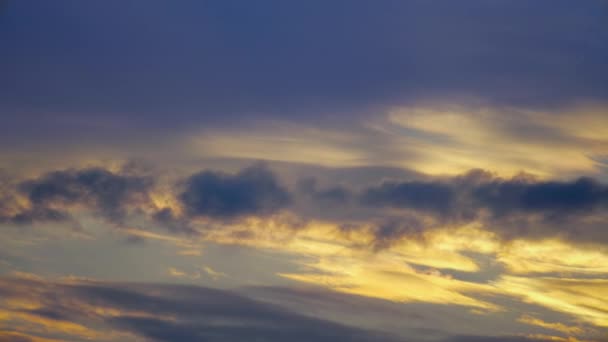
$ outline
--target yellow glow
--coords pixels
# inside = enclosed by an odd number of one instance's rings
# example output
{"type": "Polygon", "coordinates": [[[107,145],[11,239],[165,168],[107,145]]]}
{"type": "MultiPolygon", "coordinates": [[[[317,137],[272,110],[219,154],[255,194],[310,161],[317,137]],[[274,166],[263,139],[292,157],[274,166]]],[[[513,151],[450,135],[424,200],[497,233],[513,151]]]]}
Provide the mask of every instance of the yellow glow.
{"type": "Polygon", "coordinates": [[[217,271],[212,268],[208,266],[204,266],[203,268],[202,266],[202,270],[207,273],[207,275],[216,281],[221,278],[226,276],[226,274],[222,272],[217,271]]]}
{"type": "Polygon", "coordinates": [[[192,256],[196,255],[200,255],[202,248],[201,240],[198,238],[181,235],[177,235],[163,234],[151,231],[144,230],[136,228],[124,228],[117,231],[120,234],[125,234],[129,236],[133,236],[165,242],[171,243],[183,249],[177,253],[181,255],[188,255],[192,256]]]}
{"type": "Polygon", "coordinates": [[[313,272],[294,274],[281,274],[281,276],[291,279],[328,287],[337,291],[401,302],[409,302],[416,301],[443,304],[455,304],[493,310],[499,309],[494,305],[462,294],[469,291],[480,292],[493,292],[491,287],[479,284],[468,283],[453,279],[436,271],[425,273],[416,271],[392,255],[382,253],[368,256],[364,258],[344,257],[330,257],[322,258],[318,261],[307,265],[313,272]]]}
{"type": "Polygon", "coordinates": [[[524,170],[543,177],[598,173],[598,164],[590,157],[608,155],[608,109],[604,107],[586,107],[572,108],[566,113],[535,112],[506,108],[500,108],[429,105],[413,107],[396,108],[378,118],[347,130],[318,129],[313,127],[282,122],[267,122],[257,127],[250,127],[246,130],[235,130],[212,133],[205,133],[189,138],[187,143],[197,156],[214,158],[219,157],[272,160],[344,167],[348,166],[381,165],[401,166],[432,174],[455,174],[465,172],[473,168],[482,168],[495,171],[502,176],[511,176],[524,170]]]}
{"type": "Polygon", "coordinates": [[[518,321],[527,324],[542,327],[548,329],[558,331],[570,335],[579,335],[585,333],[584,329],[578,326],[570,326],[557,322],[552,323],[550,322],[546,322],[538,318],[533,317],[528,315],[524,315],[519,318],[518,321]]]}
{"type": "Polygon", "coordinates": [[[608,252],[603,250],[598,247],[583,249],[558,240],[548,240],[537,242],[532,242],[523,240],[519,240],[505,245],[500,251],[497,256],[498,260],[506,265],[511,272],[519,274],[538,273],[548,273],[552,272],[559,273],[604,274],[608,274],[608,252]]]}
{"type": "MultiPolygon", "coordinates": [[[[56,320],[43,317],[33,314],[26,313],[21,311],[12,311],[18,309],[14,307],[10,310],[4,310],[0,309],[0,321],[22,321],[43,327],[44,331],[59,332],[87,339],[95,339],[103,336],[98,332],[76,323],[60,320],[56,320]]],[[[22,310],[35,309],[29,305],[26,307],[19,308],[22,310]]],[[[16,301],[17,300],[13,300],[13,306],[16,301]]],[[[40,307],[39,305],[34,308],[40,307]]]]}
{"type": "Polygon", "coordinates": [[[6,331],[0,330],[0,340],[5,341],[20,341],[43,342],[62,342],[61,340],[45,338],[35,336],[28,334],[20,333],[12,331],[6,331]]]}
{"type": "Polygon", "coordinates": [[[503,242],[493,233],[484,230],[477,224],[456,228],[430,230],[415,238],[407,238],[397,241],[386,249],[374,252],[370,247],[373,239],[372,231],[364,228],[346,232],[331,223],[311,222],[297,229],[290,225],[289,220],[273,218],[268,220],[253,219],[247,220],[250,234],[245,237],[237,235],[240,225],[228,226],[208,237],[214,242],[244,244],[258,248],[271,249],[306,257],[301,272],[284,273],[279,275],[290,279],[327,287],[337,291],[403,302],[419,301],[424,302],[462,305],[489,310],[498,310],[497,305],[475,298],[480,293],[494,293],[521,297],[525,301],[573,315],[599,327],[608,325],[608,316],[604,311],[607,307],[608,289],[606,280],[572,279],[567,281],[556,278],[536,277],[525,278],[514,275],[535,273],[606,274],[606,255],[604,251],[580,247],[556,240],[503,242]],[[451,269],[473,273],[485,271],[471,258],[462,254],[468,252],[481,253],[495,262],[504,264],[512,275],[504,274],[490,284],[476,283],[454,279],[436,269],[451,269]],[[411,267],[411,263],[429,267],[425,272],[411,267]]]}
{"type": "Polygon", "coordinates": [[[353,135],[336,131],[325,131],[309,127],[303,127],[285,124],[269,123],[270,128],[257,132],[253,130],[234,132],[224,132],[220,134],[207,134],[194,138],[192,142],[197,152],[209,157],[221,157],[274,160],[305,163],[310,163],[331,166],[361,165],[362,156],[356,149],[343,147],[354,139],[353,135]]]}
{"type": "Polygon", "coordinates": [[[569,342],[596,342],[594,341],[581,340],[575,337],[570,336],[568,337],[562,337],[543,334],[527,334],[529,335],[524,335],[529,339],[543,341],[548,341],[569,342]]]}
{"type": "Polygon", "coordinates": [[[606,155],[608,151],[608,135],[605,130],[608,125],[608,110],[602,108],[590,110],[586,108],[572,109],[577,115],[560,115],[560,113],[526,112],[506,109],[472,108],[453,106],[447,107],[398,108],[389,113],[389,122],[396,126],[427,134],[422,136],[411,133],[397,131],[388,127],[383,130],[395,135],[397,141],[409,142],[409,147],[420,151],[423,156],[414,162],[415,169],[431,173],[460,173],[472,168],[482,168],[494,170],[504,176],[515,174],[523,170],[542,176],[597,173],[597,165],[589,155],[606,155]],[[537,130],[539,134],[533,132],[526,134],[525,129],[537,130]]]}
{"type": "Polygon", "coordinates": [[[608,327],[608,279],[571,279],[549,278],[537,278],[523,277],[504,275],[494,285],[506,293],[521,297],[524,301],[541,305],[557,311],[573,315],[597,326],[608,327]]]}
{"type": "Polygon", "coordinates": [[[170,267],[168,270],[169,275],[175,277],[184,277],[188,275],[186,273],[175,268],[170,267]]]}
{"type": "MultiPolygon", "coordinates": [[[[249,217],[237,222],[223,224],[221,229],[211,229],[203,239],[214,243],[243,245],[291,254],[302,267],[298,272],[287,272],[279,275],[292,280],[328,287],[337,291],[401,302],[423,302],[462,305],[485,310],[501,310],[495,305],[479,298],[479,294],[500,294],[518,297],[527,302],[543,306],[549,309],[569,314],[596,326],[608,326],[607,302],[608,294],[608,279],[585,279],[591,276],[604,277],[607,273],[608,253],[603,248],[573,245],[559,240],[526,240],[502,241],[493,233],[485,230],[477,223],[456,227],[429,230],[413,237],[402,237],[380,251],[373,248],[374,236],[372,226],[361,225],[358,229],[344,230],[334,223],[318,221],[301,222],[290,214],[282,213],[268,218],[249,217]],[[472,273],[483,272],[488,264],[505,265],[502,275],[489,283],[480,283],[455,279],[449,275],[449,270],[472,273]],[[542,277],[541,274],[570,277],[566,279],[542,277]],[[483,255],[483,262],[478,261],[475,253],[483,255]]],[[[204,268],[200,270],[215,279],[222,276],[220,271],[204,268]]],[[[543,322],[524,317],[525,323],[541,326],[543,322]]],[[[174,276],[191,276],[180,270],[173,270],[174,276]]],[[[558,325],[550,325],[556,330],[565,328],[558,325]]]]}
{"type": "Polygon", "coordinates": [[[177,201],[176,197],[172,193],[170,189],[164,188],[150,193],[150,198],[154,210],[162,209],[166,208],[171,210],[176,216],[180,215],[182,211],[181,207],[177,201]]]}
{"type": "Polygon", "coordinates": [[[202,251],[199,249],[185,249],[178,252],[178,255],[191,256],[200,256],[202,255],[202,251]]]}

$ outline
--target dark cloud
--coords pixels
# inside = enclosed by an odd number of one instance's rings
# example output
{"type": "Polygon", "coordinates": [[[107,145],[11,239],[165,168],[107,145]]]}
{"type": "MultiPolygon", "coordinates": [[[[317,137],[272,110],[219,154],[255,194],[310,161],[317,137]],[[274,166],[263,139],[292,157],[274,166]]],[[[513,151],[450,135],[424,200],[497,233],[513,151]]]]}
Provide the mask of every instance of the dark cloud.
{"type": "MultiPolygon", "coordinates": [[[[196,230],[192,226],[188,218],[176,215],[172,209],[166,207],[160,209],[153,213],[151,218],[155,222],[159,224],[163,227],[173,232],[177,233],[196,234],[196,230]]],[[[131,238],[133,239],[138,237],[132,236],[131,238]]]]}
{"type": "Polygon", "coordinates": [[[498,180],[477,187],[472,193],[479,206],[488,207],[495,215],[502,216],[516,211],[531,212],[553,212],[561,215],[565,215],[592,211],[608,204],[608,187],[590,178],[581,178],[568,182],[546,181],[540,182],[528,181],[524,179],[498,180]]]}
{"type": "Polygon", "coordinates": [[[376,250],[378,250],[386,248],[404,236],[418,236],[426,227],[424,223],[414,217],[404,216],[406,217],[395,218],[387,220],[376,225],[373,233],[375,237],[372,247],[376,250]]]}
{"type": "Polygon", "coordinates": [[[232,218],[247,215],[263,215],[270,214],[289,205],[291,201],[291,197],[288,191],[280,185],[274,174],[261,163],[244,169],[235,174],[229,174],[211,171],[205,171],[192,175],[185,181],[185,191],[178,196],[190,216],[204,216],[216,218],[232,218]]]}
{"type": "Polygon", "coordinates": [[[455,102],[467,97],[512,106],[553,106],[585,100],[605,101],[608,97],[606,58],[608,7],[603,0],[588,0],[573,7],[568,0],[543,0],[528,2],[470,0],[457,2],[401,1],[310,1],[302,2],[273,0],[256,1],[188,1],[177,3],[132,0],[108,1],[94,5],[71,1],[13,1],[6,4],[0,23],[0,40],[5,43],[0,59],[0,111],[13,114],[2,122],[1,139],[13,141],[23,138],[88,138],[92,135],[120,137],[149,132],[168,132],[167,127],[211,126],[257,119],[261,116],[316,122],[320,120],[340,122],[359,113],[430,99],[455,102]]]}
{"type": "Polygon", "coordinates": [[[135,203],[142,203],[146,201],[148,193],[152,185],[152,179],[148,177],[118,174],[101,168],[89,168],[89,169],[57,171],[48,173],[36,179],[23,182],[19,186],[20,191],[26,195],[35,210],[45,210],[54,205],[84,205],[92,208],[108,219],[118,221],[124,219],[127,205],[135,203]]]}
{"type": "Polygon", "coordinates": [[[0,223],[8,223],[18,225],[23,225],[32,224],[38,222],[62,222],[70,219],[69,214],[59,210],[48,208],[41,208],[38,207],[30,209],[23,209],[13,213],[5,208],[0,208],[0,223]]]}
{"type": "Polygon", "coordinates": [[[8,288],[8,298],[35,300],[42,308],[28,312],[33,315],[59,322],[65,321],[100,327],[100,323],[107,329],[126,331],[156,341],[303,341],[396,341],[396,339],[386,334],[348,326],[291,312],[278,306],[263,303],[229,291],[195,286],[150,284],[126,284],[85,282],[64,284],[29,279],[1,278],[0,288],[8,288]],[[103,315],[104,310],[112,310],[112,315],[103,315]]]}
{"type": "Polygon", "coordinates": [[[398,341],[380,333],[374,333],[329,322],[286,313],[277,312],[271,320],[255,317],[247,317],[244,321],[242,317],[233,322],[230,316],[221,316],[226,322],[221,326],[210,321],[180,322],[173,322],[165,320],[130,317],[124,317],[112,319],[111,324],[129,329],[155,341],[248,341],[252,340],[269,341],[341,341],[398,341]]]}
{"type": "Polygon", "coordinates": [[[39,222],[49,222],[74,221],[70,214],[70,208],[83,207],[90,210],[115,223],[122,222],[126,217],[130,207],[136,208],[147,204],[149,192],[153,184],[153,178],[145,176],[117,173],[101,168],[90,168],[86,169],[71,169],[46,173],[37,178],[25,180],[17,183],[7,185],[0,187],[0,223],[20,225],[29,225],[39,222]]]}
{"type": "Polygon", "coordinates": [[[453,190],[451,186],[444,184],[432,182],[385,182],[378,186],[370,188],[365,191],[361,197],[361,200],[364,205],[377,206],[387,206],[399,208],[410,208],[420,210],[435,212],[441,214],[446,214],[449,210],[453,202],[454,198],[453,190]]]}
{"type": "Polygon", "coordinates": [[[401,237],[414,235],[425,229],[453,224],[460,224],[480,220],[488,228],[507,238],[561,236],[569,239],[590,241],[605,241],[608,237],[602,225],[608,220],[604,215],[608,206],[608,186],[590,178],[581,178],[570,181],[542,181],[523,175],[508,179],[497,178],[486,172],[479,170],[474,170],[464,175],[440,180],[418,181],[393,181],[370,187],[360,193],[359,198],[362,206],[375,208],[376,212],[369,212],[369,218],[381,219],[375,231],[379,246],[384,246],[401,237]],[[603,224],[584,223],[581,218],[595,216],[595,220],[603,224]],[[424,223],[419,219],[419,215],[424,215],[435,219],[430,223],[424,223]],[[399,215],[384,209],[404,209],[403,213],[399,215]]]}
{"type": "Polygon", "coordinates": [[[64,221],[70,218],[68,214],[56,209],[37,206],[25,207],[18,199],[18,194],[17,187],[12,180],[0,173],[0,223],[20,225],[31,224],[35,222],[51,222],[64,221]]]}
{"type": "Polygon", "coordinates": [[[498,217],[519,213],[529,213],[550,214],[564,216],[589,213],[608,205],[608,186],[590,178],[581,178],[570,181],[540,181],[525,175],[517,176],[511,179],[494,178],[490,173],[479,170],[473,170],[463,175],[437,181],[391,181],[367,188],[360,195],[361,205],[375,207],[388,207],[426,211],[447,218],[462,217],[471,212],[487,209],[493,216],[498,217]]]}
{"type": "Polygon", "coordinates": [[[175,233],[197,234],[200,230],[196,223],[196,217],[204,217],[220,221],[238,219],[248,216],[267,216],[282,210],[289,210],[301,220],[318,219],[336,222],[347,231],[355,229],[370,229],[376,238],[372,248],[384,248],[405,236],[421,236],[423,231],[439,227],[456,226],[476,221],[505,238],[529,237],[533,238],[556,237],[588,242],[607,241],[608,235],[604,227],[608,220],[608,185],[590,178],[582,178],[571,180],[539,180],[527,175],[519,175],[509,179],[497,177],[483,170],[476,170],[454,177],[420,177],[413,180],[386,180],[378,184],[364,187],[328,180],[319,186],[314,178],[304,178],[297,183],[297,191],[290,192],[264,164],[255,164],[234,173],[207,170],[196,173],[176,183],[176,197],[184,212],[168,208],[157,208],[149,202],[149,193],[155,181],[154,177],[128,173],[116,173],[99,168],[50,172],[36,178],[1,187],[0,222],[24,225],[39,222],[75,221],[70,215],[71,208],[82,206],[117,224],[138,214],[175,233]],[[18,196],[26,197],[29,206],[18,200],[18,196]]]}

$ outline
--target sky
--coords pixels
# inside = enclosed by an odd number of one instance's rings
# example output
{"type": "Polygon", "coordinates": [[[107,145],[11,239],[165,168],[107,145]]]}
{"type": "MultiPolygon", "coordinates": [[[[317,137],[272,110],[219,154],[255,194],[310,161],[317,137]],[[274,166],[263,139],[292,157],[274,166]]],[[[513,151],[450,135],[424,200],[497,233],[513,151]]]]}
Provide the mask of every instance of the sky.
{"type": "Polygon", "coordinates": [[[608,341],[608,2],[601,0],[434,0],[256,0],[123,0],[85,1],[2,0],[0,10],[0,341],[32,342],[305,341],[484,342],[608,341]]]}

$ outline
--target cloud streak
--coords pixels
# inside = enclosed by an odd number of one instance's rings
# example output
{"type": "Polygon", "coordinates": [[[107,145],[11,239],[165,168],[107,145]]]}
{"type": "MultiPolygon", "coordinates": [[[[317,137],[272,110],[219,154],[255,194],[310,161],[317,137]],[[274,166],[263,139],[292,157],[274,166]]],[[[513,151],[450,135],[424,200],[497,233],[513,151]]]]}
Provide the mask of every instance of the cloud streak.
{"type": "MultiPolygon", "coordinates": [[[[49,281],[40,279],[0,278],[0,290],[5,292],[4,298],[11,300],[1,305],[4,320],[25,319],[34,324],[48,324],[48,331],[53,335],[59,334],[70,340],[91,339],[98,341],[114,341],[127,334],[153,341],[240,341],[253,339],[303,341],[333,341],[337,340],[354,341],[399,341],[384,333],[365,330],[302,315],[228,291],[195,286],[152,284],[148,283],[138,284],[104,283],[81,280],[49,281]],[[102,335],[93,330],[83,329],[81,335],[74,334],[74,330],[60,330],[61,325],[69,323],[78,326],[98,326],[110,329],[110,333],[102,335]],[[20,305],[26,305],[34,308],[27,310],[28,316],[19,316],[25,309],[20,305]],[[53,295],[59,291],[63,296],[53,295]]],[[[12,335],[23,333],[17,329],[12,335]]]]}

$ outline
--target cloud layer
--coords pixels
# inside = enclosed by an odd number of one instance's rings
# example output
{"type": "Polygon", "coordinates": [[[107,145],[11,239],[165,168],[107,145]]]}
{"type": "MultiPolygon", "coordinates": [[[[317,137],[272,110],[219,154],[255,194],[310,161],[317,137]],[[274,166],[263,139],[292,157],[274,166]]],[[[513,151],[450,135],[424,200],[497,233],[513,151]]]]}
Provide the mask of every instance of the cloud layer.
{"type": "Polygon", "coordinates": [[[568,1],[545,0],[522,4],[504,1],[491,2],[470,0],[455,4],[420,1],[369,3],[362,1],[309,1],[304,4],[267,0],[254,4],[228,4],[222,1],[188,2],[177,5],[156,1],[111,2],[92,6],[71,2],[9,1],[2,12],[0,38],[8,44],[0,59],[0,71],[3,75],[0,110],[15,114],[3,123],[2,138],[12,142],[24,136],[49,135],[59,140],[68,136],[86,139],[101,132],[125,137],[125,127],[138,128],[139,133],[164,131],[166,127],[217,126],[235,119],[250,121],[262,116],[281,117],[299,121],[327,120],[329,114],[341,121],[373,110],[433,99],[463,99],[516,106],[552,108],[560,104],[606,100],[606,32],[604,24],[608,11],[603,1],[586,1],[573,8],[568,1]],[[124,113],[137,113],[124,121],[124,113]],[[35,59],[23,56],[46,56],[35,59]]]}
{"type": "MultiPolygon", "coordinates": [[[[379,341],[398,341],[388,335],[347,326],[294,313],[280,307],[253,300],[229,291],[195,286],[152,284],[124,284],[71,280],[55,282],[32,278],[0,278],[0,289],[4,297],[0,304],[2,314],[10,313],[16,328],[26,322],[31,322],[37,328],[46,327],[51,336],[77,341],[93,339],[97,341],[115,341],[129,339],[164,342],[175,341],[246,341],[253,340],[276,341],[280,340],[301,341],[379,341]],[[94,327],[104,329],[98,331],[94,327]]],[[[0,338],[11,339],[11,333],[20,332],[16,330],[0,331],[0,338]]],[[[35,335],[39,330],[35,328],[28,332],[35,335]]],[[[36,339],[24,337],[23,341],[36,341],[36,339]]]]}
{"type": "Polygon", "coordinates": [[[608,186],[592,178],[581,178],[568,181],[539,180],[524,174],[508,179],[501,178],[482,170],[474,170],[460,176],[427,178],[429,180],[386,180],[358,189],[355,185],[339,184],[319,187],[313,178],[305,178],[291,189],[280,181],[279,177],[264,164],[256,164],[234,173],[204,170],[177,181],[173,186],[178,192],[163,193],[154,187],[155,177],[113,172],[102,168],[76,169],[49,172],[37,178],[19,181],[13,188],[5,188],[3,196],[2,221],[17,224],[30,224],[35,221],[48,222],[67,220],[80,208],[99,215],[112,223],[123,224],[138,215],[147,215],[151,221],[179,231],[180,227],[192,232],[198,221],[211,222],[244,219],[248,217],[269,217],[281,212],[290,213],[303,220],[321,219],[344,225],[345,229],[373,226],[380,246],[424,230],[465,225],[476,221],[505,238],[546,238],[559,237],[568,240],[587,242],[605,241],[608,237],[601,224],[606,221],[605,210],[608,206],[608,186]],[[172,207],[160,206],[152,201],[153,196],[171,199],[172,207]],[[330,216],[325,212],[328,207],[332,209],[330,216]]]}

